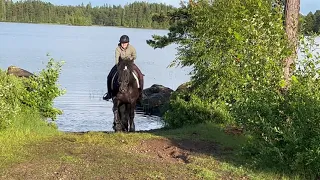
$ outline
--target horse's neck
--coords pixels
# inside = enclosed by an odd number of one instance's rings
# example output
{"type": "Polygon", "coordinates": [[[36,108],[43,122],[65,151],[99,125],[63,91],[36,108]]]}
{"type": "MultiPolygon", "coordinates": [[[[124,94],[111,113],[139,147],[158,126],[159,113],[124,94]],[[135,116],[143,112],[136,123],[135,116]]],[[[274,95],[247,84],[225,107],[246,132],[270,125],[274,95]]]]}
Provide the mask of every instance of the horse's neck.
{"type": "Polygon", "coordinates": [[[134,88],[137,88],[137,83],[133,73],[135,72],[131,71],[130,70],[129,82],[130,86],[134,88]]]}

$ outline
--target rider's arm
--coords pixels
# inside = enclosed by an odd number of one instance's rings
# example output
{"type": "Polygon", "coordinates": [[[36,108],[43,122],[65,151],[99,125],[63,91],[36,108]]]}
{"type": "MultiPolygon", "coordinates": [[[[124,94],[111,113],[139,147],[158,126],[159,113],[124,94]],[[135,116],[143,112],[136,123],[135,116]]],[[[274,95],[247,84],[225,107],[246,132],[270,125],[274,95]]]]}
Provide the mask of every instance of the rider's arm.
{"type": "Polygon", "coordinates": [[[131,48],[131,60],[134,60],[132,61],[136,60],[137,54],[136,55],[136,50],[132,45],[131,48]]]}
{"type": "Polygon", "coordinates": [[[115,51],[115,64],[118,64],[119,59],[120,55],[120,52],[118,50],[118,46],[115,51]]]}

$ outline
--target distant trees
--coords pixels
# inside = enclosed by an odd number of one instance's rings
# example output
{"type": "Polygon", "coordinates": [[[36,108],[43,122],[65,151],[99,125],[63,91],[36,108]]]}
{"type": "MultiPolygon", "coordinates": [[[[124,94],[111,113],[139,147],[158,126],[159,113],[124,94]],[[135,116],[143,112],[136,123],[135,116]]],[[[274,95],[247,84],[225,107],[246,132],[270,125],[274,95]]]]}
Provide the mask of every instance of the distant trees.
{"type": "Polygon", "coordinates": [[[307,34],[314,33],[320,34],[320,10],[318,10],[314,12],[316,13],[309,12],[303,19],[303,23],[302,28],[303,33],[309,35],[307,34]]]}
{"type": "Polygon", "coordinates": [[[168,28],[170,23],[166,21],[160,22],[155,22],[152,20],[152,16],[161,14],[162,15],[166,15],[171,10],[175,9],[173,6],[157,3],[135,2],[124,6],[107,5],[107,4],[97,7],[93,7],[90,3],[86,5],[82,4],[77,6],[60,6],[38,0],[31,0],[14,2],[11,0],[0,0],[0,21],[15,22],[38,23],[53,23],[60,24],[83,25],[119,26],[142,28],[168,28]]]}

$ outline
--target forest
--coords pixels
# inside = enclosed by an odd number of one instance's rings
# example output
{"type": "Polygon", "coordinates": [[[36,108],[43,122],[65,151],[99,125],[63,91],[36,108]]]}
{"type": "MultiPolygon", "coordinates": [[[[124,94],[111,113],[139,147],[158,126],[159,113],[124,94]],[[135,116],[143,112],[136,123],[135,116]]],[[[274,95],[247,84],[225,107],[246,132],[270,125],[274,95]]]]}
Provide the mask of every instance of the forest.
{"type": "MultiPolygon", "coordinates": [[[[86,5],[83,4],[75,6],[55,5],[49,2],[44,2],[40,0],[29,0],[13,2],[12,0],[0,0],[0,21],[5,22],[39,23],[62,24],[85,26],[95,25],[104,26],[114,26],[136,28],[143,28],[166,29],[170,26],[168,21],[159,21],[158,17],[166,17],[170,12],[174,12],[175,7],[161,3],[134,2],[123,6],[105,4],[102,6],[97,6],[93,7],[90,3],[86,5]]],[[[300,13],[300,26],[303,33],[307,35],[320,32],[320,10],[318,10],[314,13],[310,12],[305,16],[300,13]]]]}
{"type": "Polygon", "coordinates": [[[304,26],[303,30],[305,34],[315,33],[319,34],[320,32],[320,10],[318,10],[314,12],[316,13],[309,12],[305,17],[304,15],[303,20],[304,21],[303,28],[304,26]]]}
{"type": "Polygon", "coordinates": [[[159,22],[153,21],[153,18],[160,15],[164,16],[171,10],[176,9],[172,6],[160,3],[156,3],[136,2],[128,4],[124,6],[117,5],[119,6],[104,4],[106,5],[93,7],[90,3],[86,5],[82,4],[77,6],[73,6],[55,5],[49,2],[44,2],[37,0],[30,0],[14,2],[10,0],[0,0],[0,21],[7,22],[37,23],[43,23],[62,24],[88,26],[92,25],[107,26],[116,26],[136,28],[148,28],[163,29],[168,28],[169,24],[167,21],[159,22]]]}

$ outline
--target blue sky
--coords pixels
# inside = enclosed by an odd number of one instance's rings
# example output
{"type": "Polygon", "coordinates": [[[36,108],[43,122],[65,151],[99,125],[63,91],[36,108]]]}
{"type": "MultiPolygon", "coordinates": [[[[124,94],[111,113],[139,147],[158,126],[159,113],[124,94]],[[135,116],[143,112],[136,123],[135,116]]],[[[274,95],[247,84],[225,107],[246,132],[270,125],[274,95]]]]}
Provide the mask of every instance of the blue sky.
{"type": "MultiPolygon", "coordinates": [[[[90,2],[93,6],[102,5],[106,3],[108,4],[123,5],[127,3],[133,2],[136,1],[158,2],[160,2],[172,5],[178,7],[179,5],[180,0],[45,0],[43,1],[48,1],[54,4],[73,5],[77,5],[82,3],[86,4],[90,2]]],[[[320,0],[300,0],[301,2],[301,13],[305,15],[309,13],[311,10],[311,12],[315,12],[316,10],[320,10],[320,0]]]]}

